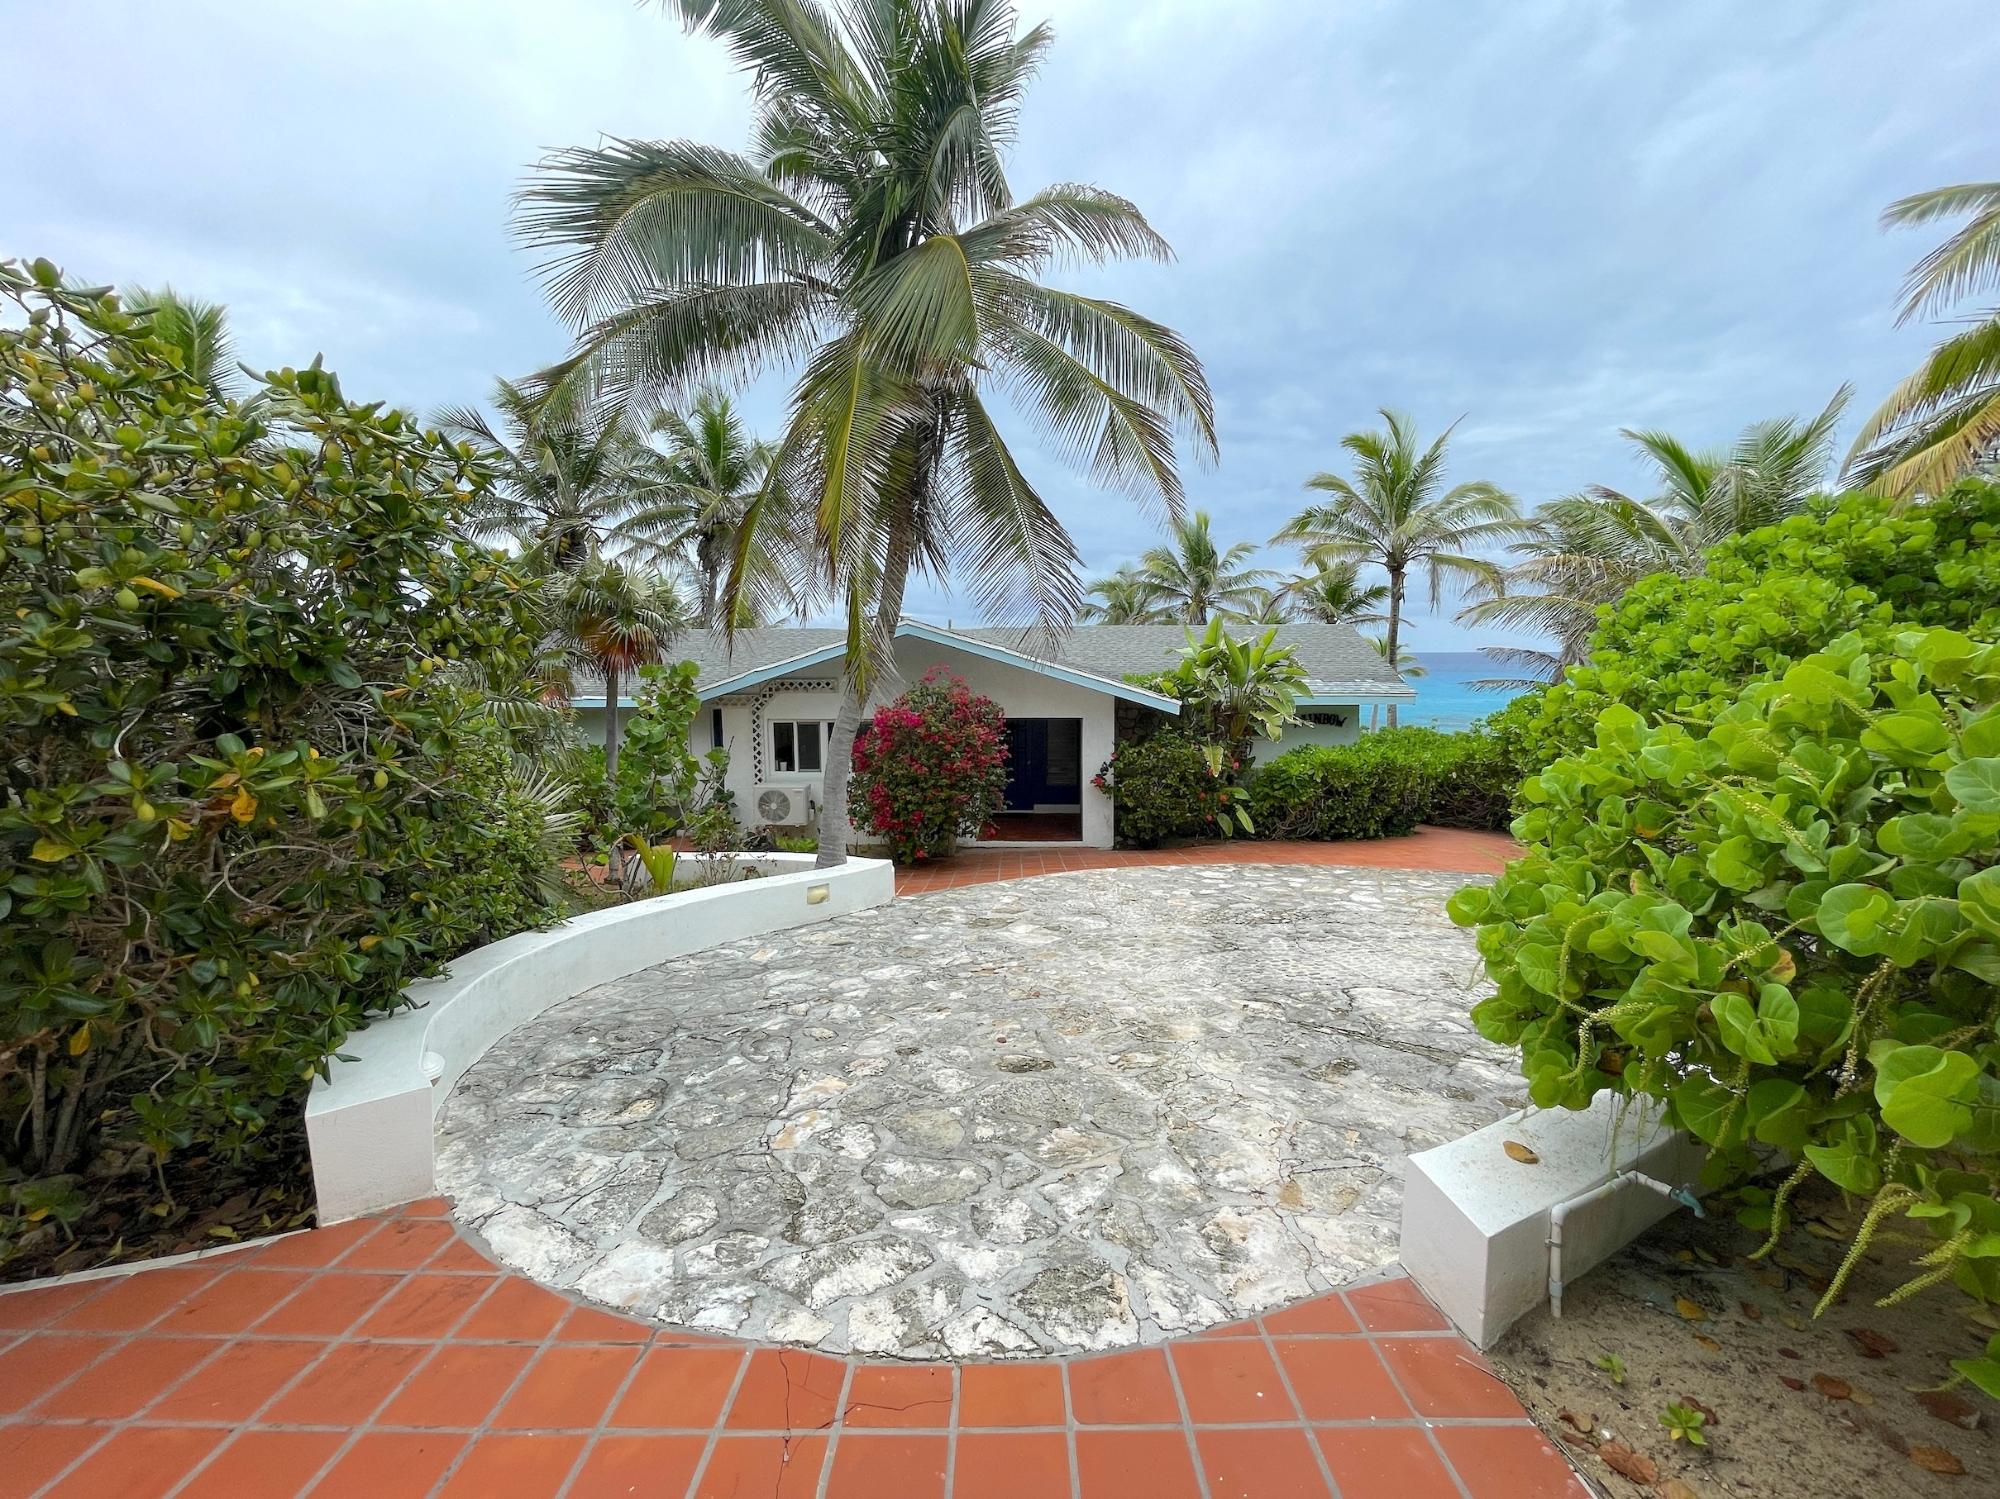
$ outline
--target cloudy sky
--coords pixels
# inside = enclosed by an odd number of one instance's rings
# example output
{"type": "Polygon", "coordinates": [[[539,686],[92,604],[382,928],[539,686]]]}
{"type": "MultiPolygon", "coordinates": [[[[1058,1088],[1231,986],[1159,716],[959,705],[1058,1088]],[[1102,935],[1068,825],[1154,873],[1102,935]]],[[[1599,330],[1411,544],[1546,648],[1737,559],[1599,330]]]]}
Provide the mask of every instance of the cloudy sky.
{"type": "MultiPolygon", "coordinates": [[[[1339,461],[1338,439],[1385,405],[1409,410],[1428,432],[1460,417],[1453,475],[1489,478],[1533,503],[1589,482],[1643,485],[1617,429],[1661,425],[1694,442],[1720,442],[1752,419],[1818,409],[1844,380],[1870,405],[1919,357],[1933,330],[1892,327],[1893,294],[1926,238],[1878,230],[1881,206],[1918,188],[2000,175],[2000,35],[1987,0],[1464,0],[1450,5],[1349,0],[1029,0],[1023,15],[1054,20],[1058,41],[1028,104],[1012,177],[1018,192],[1057,180],[1089,180],[1134,198],[1177,248],[1177,262],[1071,276],[1181,328],[1204,359],[1218,398],[1222,463],[1190,474],[1190,493],[1228,537],[1263,540],[1298,506],[1305,477],[1339,461]]],[[[260,367],[324,356],[353,394],[431,411],[552,360],[565,342],[508,230],[508,195],[541,152],[610,134],[742,144],[747,104],[720,48],[625,0],[347,0],[319,5],[10,0],[7,29],[15,55],[70,63],[12,71],[11,144],[0,156],[0,254],[47,255],[91,281],[162,282],[229,304],[243,358],[260,367]]],[[[1068,476],[1020,434],[1025,459],[1097,570],[1134,556],[1154,539],[1129,503],[1068,476]]],[[[1418,623],[1418,651],[1468,647],[1446,612],[1418,623]]],[[[768,428],[781,406],[782,373],[749,397],[768,428]]],[[[915,607],[965,622],[966,606],[932,590],[915,607]]]]}

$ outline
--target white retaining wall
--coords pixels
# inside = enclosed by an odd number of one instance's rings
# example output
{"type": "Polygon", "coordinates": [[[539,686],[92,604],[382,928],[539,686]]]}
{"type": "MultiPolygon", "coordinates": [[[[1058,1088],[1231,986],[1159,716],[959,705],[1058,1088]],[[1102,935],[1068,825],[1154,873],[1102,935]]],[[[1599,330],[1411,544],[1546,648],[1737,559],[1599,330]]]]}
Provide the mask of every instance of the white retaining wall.
{"type": "MultiPolygon", "coordinates": [[[[665,961],[734,940],[819,921],[887,902],[894,897],[894,867],[883,860],[855,859],[833,869],[816,870],[813,855],[721,855],[729,864],[761,873],[589,913],[548,929],[518,934],[460,956],[440,977],[416,982],[405,991],[416,1005],[380,1018],[345,1040],[328,1078],[315,1081],[305,1113],[321,1224],[333,1224],[434,1194],[434,1113],[459,1077],[502,1035],[573,995],[665,961]]],[[[701,860],[683,855],[682,872],[701,860]]]]}

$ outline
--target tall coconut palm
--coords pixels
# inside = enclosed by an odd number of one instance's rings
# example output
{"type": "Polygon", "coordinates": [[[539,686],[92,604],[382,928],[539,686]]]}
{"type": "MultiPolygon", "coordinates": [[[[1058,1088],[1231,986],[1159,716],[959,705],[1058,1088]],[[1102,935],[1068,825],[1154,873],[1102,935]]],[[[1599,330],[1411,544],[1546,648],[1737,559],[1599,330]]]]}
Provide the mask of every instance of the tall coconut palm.
{"type": "MultiPolygon", "coordinates": [[[[1386,654],[1397,660],[1409,574],[1417,570],[1426,576],[1430,601],[1435,609],[1447,591],[1494,578],[1498,567],[1477,554],[1480,548],[1518,535],[1523,525],[1514,499],[1494,484],[1480,479],[1442,488],[1450,427],[1427,447],[1420,447],[1413,421],[1405,415],[1382,408],[1386,430],[1352,432],[1340,440],[1353,459],[1353,479],[1325,471],[1308,480],[1306,487],[1331,497],[1302,509],[1274,540],[1302,545],[1309,566],[1341,563],[1378,565],[1387,573],[1386,654]]],[[[1398,723],[1397,707],[1392,704],[1387,717],[1391,728],[1398,723]]]]}
{"type": "Polygon", "coordinates": [[[1549,649],[1511,652],[1508,662],[1545,680],[1558,680],[1565,669],[1586,659],[1599,607],[1613,603],[1638,580],[1659,573],[1693,574],[1702,570],[1708,550],[1729,537],[1798,514],[1823,487],[1832,461],[1834,432],[1851,392],[1844,386],[1815,417],[1768,420],[1749,427],[1726,449],[1695,450],[1664,432],[1626,430],[1622,435],[1636,446],[1657,480],[1656,492],[1644,500],[1602,485],[1542,505],[1511,548],[1512,559],[1505,571],[1476,585],[1480,596],[1457,616],[1463,623],[1534,629],[1550,637],[1549,649]]]}
{"type": "MultiPolygon", "coordinates": [[[[1989,309],[1968,319],[1966,330],[1940,342],[1921,366],[1894,390],[1860,428],[1845,470],[1856,481],[1901,496],[1940,493],[1955,477],[2000,460],[2000,310],[1989,309]]],[[[1917,263],[1906,280],[1897,324],[1941,310],[1966,297],[2000,287],[2000,182],[1965,184],[1916,194],[1893,203],[1882,216],[1885,227],[1912,226],[1966,215],[1964,225],[1917,263]]]]}
{"type": "MultiPolygon", "coordinates": [[[[698,591],[700,623],[712,627],[721,626],[717,601],[742,527],[766,482],[774,452],[772,445],[751,435],[727,392],[711,386],[698,392],[688,412],[664,409],[654,415],[648,427],[653,438],[663,443],[666,451],[648,467],[648,487],[621,529],[625,535],[647,538],[661,553],[683,556],[693,571],[698,591]]],[[[769,577],[781,576],[776,556],[760,556],[760,572],[769,577]]]]}
{"type": "Polygon", "coordinates": [[[498,462],[501,477],[470,521],[478,535],[511,540],[525,551],[536,550],[551,569],[566,570],[601,556],[623,554],[638,541],[626,530],[648,481],[640,471],[647,454],[623,406],[559,413],[544,411],[519,383],[497,380],[489,401],[499,416],[498,427],[476,407],[452,407],[437,414],[438,425],[450,435],[488,449],[498,462]]]}
{"type": "Polygon", "coordinates": [[[812,542],[813,583],[832,593],[848,622],[845,689],[830,743],[820,831],[821,863],[845,859],[848,765],[864,702],[886,665],[910,570],[961,575],[984,612],[1068,628],[1080,603],[1072,541],[1010,452],[984,396],[988,379],[1003,381],[1061,451],[1100,479],[1180,512],[1175,430],[1214,452],[1212,401],[1196,356],[1173,331],[1116,303],[1044,285],[1035,277],[1058,260],[1169,257],[1169,247],[1130,202],[1092,186],[1062,185],[1016,201],[1003,170],[1025,87],[1051,39],[1046,26],[1018,34],[1013,6],[994,0],[672,0],[687,26],[720,39],[750,78],[755,114],[750,155],[692,143],[623,140],[560,152],[543,162],[521,194],[518,224],[525,241],[557,252],[545,268],[555,309],[579,332],[574,352],[540,381],[547,401],[684,400],[704,382],[804,360],[766,486],[750,509],[724,595],[742,587],[747,551],[770,512],[797,506],[812,542]]]}
{"type": "Polygon", "coordinates": [[[1197,510],[1190,517],[1170,522],[1167,542],[1143,553],[1139,568],[1156,601],[1167,608],[1171,618],[1187,624],[1206,624],[1212,612],[1232,612],[1252,603],[1269,573],[1246,565],[1257,548],[1249,542],[1238,542],[1225,548],[1218,546],[1212,534],[1210,514],[1197,510]]]}
{"type": "Polygon", "coordinates": [[[226,399],[236,392],[233,340],[227,324],[226,306],[186,296],[165,285],[157,289],[137,287],[122,290],[121,297],[127,312],[149,314],[149,331],[169,344],[179,353],[184,370],[218,399],[226,399]]]}
{"type": "Polygon", "coordinates": [[[1171,623],[1172,614],[1159,600],[1145,574],[1135,566],[1126,563],[1111,574],[1089,584],[1078,613],[1080,622],[1117,625],[1171,623]]]}
{"type": "Polygon", "coordinates": [[[1373,624],[1383,622],[1381,607],[1388,599],[1389,589],[1384,584],[1361,585],[1357,563],[1326,563],[1313,570],[1293,578],[1282,590],[1295,617],[1321,623],[1373,624]]]}

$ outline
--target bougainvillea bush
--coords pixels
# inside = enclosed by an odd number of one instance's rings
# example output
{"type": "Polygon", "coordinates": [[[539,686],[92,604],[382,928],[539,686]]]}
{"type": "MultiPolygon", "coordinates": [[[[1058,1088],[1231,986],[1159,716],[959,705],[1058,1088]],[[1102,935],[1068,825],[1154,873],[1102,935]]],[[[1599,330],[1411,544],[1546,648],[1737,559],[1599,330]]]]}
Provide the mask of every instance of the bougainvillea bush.
{"type": "Polygon", "coordinates": [[[15,305],[0,329],[0,960],[0,1258],[46,1262],[69,1234],[127,1249],[192,1210],[173,1181],[207,1183],[291,1148],[305,1090],[350,1029],[398,1001],[403,983],[465,949],[553,915],[552,842],[564,835],[560,808],[518,771],[508,733],[466,683],[499,681],[529,658],[537,632],[523,584],[504,560],[464,539],[452,520],[490,479],[477,458],[379,407],[351,404],[319,366],[269,375],[246,400],[222,399],[187,375],[176,352],[106,293],[62,289],[54,266],[0,264],[0,294],[15,305]]]}
{"type": "MultiPolygon", "coordinates": [[[[2000,1300],[2000,778],[2000,646],[1936,627],[1868,638],[1852,632],[1746,689],[1707,723],[1652,722],[1619,704],[1599,716],[1594,745],[1529,778],[1515,832],[1528,849],[1491,888],[1466,888],[1451,901],[1453,919],[1473,927],[1497,992],[1473,1010],[1484,1036],[1518,1048],[1535,1103],[1581,1109],[1602,1091],[1662,1099],[1672,1119],[1710,1145],[1716,1181],[1754,1176],[1761,1146],[1797,1161],[1773,1193],[1751,1189],[1749,1218],[1781,1232],[1793,1192],[1812,1174],[1870,1201],[1856,1255],[1892,1221],[1929,1244],[1915,1253],[1910,1288],[1948,1281],[1986,1301],[2000,1300]]],[[[1960,1359],[1959,1370],[2000,1396],[2000,1361],[1960,1359]]]]}
{"type": "Polygon", "coordinates": [[[855,739],[850,795],[858,813],[856,823],[879,838],[897,861],[906,863],[951,855],[962,838],[973,836],[1004,803],[1009,749],[1004,715],[992,700],[972,692],[962,679],[936,668],[891,703],[880,707],[855,739]]]}

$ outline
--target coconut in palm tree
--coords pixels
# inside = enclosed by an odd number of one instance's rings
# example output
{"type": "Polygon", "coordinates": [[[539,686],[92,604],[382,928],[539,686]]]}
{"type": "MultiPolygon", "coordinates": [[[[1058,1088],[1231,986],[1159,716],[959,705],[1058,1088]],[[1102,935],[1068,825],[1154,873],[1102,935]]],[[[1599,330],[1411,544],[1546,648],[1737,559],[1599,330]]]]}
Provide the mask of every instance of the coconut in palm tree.
{"type": "Polygon", "coordinates": [[[554,308],[578,333],[573,353],[538,381],[549,404],[687,400],[704,382],[802,363],[766,483],[748,509],[723,591],[725,615],[745,582],[750,550],[774,518],[810,537],[810,572],[800,584],[829,596],[849,627],[843,696],[829,745],[819,861],[844,860],[851,747],[868,695],[893,669],[892,643],[911,569],[961,580],[988,617],[1033,620],[1052,633],[1068,628],[1080,602],[1072,540],[1014,457],[985,398],[989,380],[1003,380],[1055,449],[1100,480],[1180,514],[1176,431],[1214,453],[1212,397],[1195,355],[1172,330],[1115,302],[1049,286],[1037,278],[1059,261],[1169,257],[1169,248],[1132,203],[1099,188],[1069,183],[1017,200],[1004,173],[1024,90],[1052,39],[1046,26],[1017,33],[1015,10],[999,0],[880,0],[836,6],[744,0],[676,0],[685,24],[722,42],[750,79],[755,115],[748,155],[684,141],[619,140],[555,153],[521,192],[518,226],[527,242],[554,252],[544,269],[554,308]]]}
{"type": "MultiPolygon", "coordinates": [[[[1386,652],[1392,663],[1397,660],[1408,581],[1413,570],[1424,575],[1434,609],[1448,590],[1496,577],[1497,565],[1479,554],[1480,548],[1515,537],[1523,525],[1514,499],[1496,485],[1479,479],[1444,488],[1445,461],[1451,427],[1425,448],[1409,417],[1383,408],[1384,430],[1351,432],[1340,441],[1353,459],[1353,478],[1325,471],[1311,478],[1306,487],[1329,497],[1306,507],[1274,539],[1302,546],[1309,566],[1345,563],[1377,565],[1387,573],[1386,652]]],[[[1397,707],[1388,708],[1389,726],[1398,724],[1397,707]]]]}

